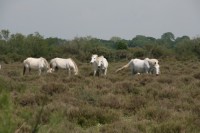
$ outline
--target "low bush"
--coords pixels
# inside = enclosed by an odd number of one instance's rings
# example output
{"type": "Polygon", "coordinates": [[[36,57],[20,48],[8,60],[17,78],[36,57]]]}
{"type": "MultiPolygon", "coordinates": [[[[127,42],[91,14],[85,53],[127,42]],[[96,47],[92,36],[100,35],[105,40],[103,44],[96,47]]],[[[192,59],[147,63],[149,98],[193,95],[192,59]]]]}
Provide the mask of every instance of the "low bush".
{"type": "Polygon", "coordinates": [[[51,83],[50,84],[46,84],[42,86],[41,91],[42,92],[46,94],[51,95],[58,93],[63,93],[64,92],[66,88],[63,84],[51,83]]]}
{"type": "Polygon", "coordinates": [[[155,133],[180,133],[185,132],[185,128],[186,124],[185,126],[184,123],[180,121],[172,120],[174,121],[167,121],[163,123],[159,124],[158,125],[153,127],[150,132],[155,133]]]}
{"type": "Polygon", "coordinates": [[[113,111],[105,109],[101,109],[93,107],[87,106],[85,106],[80,108],[76,107],[72,107],[67,110],[65,114],[66,114],[68,119],[73,122],[74,122],[84,128],[91,127],[89,126],[94,126],[98,124],[104,124],[113,122],[119,119],[119,115],[113,111]]]}
{"type": "Polygon", "coordinates": [[[200,71],[199,73],[195,73],[193,76],[194,78],[199,79],[200,79],[200,71]]]}

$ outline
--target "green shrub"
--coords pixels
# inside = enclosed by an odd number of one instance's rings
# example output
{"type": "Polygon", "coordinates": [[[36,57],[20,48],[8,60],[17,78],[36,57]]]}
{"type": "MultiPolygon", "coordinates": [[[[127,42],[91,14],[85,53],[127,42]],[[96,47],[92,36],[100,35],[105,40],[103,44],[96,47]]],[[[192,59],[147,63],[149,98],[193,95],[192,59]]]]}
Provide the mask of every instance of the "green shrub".
{"type": "Polygon", "coordinates": [[[119,119],[119,115],[118,115],[114,112],[110,110],[107,110],[93,107],[87,106],[86,106],[79,108],[75,107],[69,108],[66,113],[67,117],[69,120],[74,122],[81,126],[81,127],[86,128],[96,125],[100,123],[100,124],[104,124],[113,122],[119,119]]]}
{"type": "Polygon", "coordinates": [[[4,91],[0,93],[0,122],[1,120],[0,125],[0,132],[3,133],[10,133],[14,132],[15,124],[15,123],[13,119],[13,107],[10,96],[9,95],[7,92],[4,91]]]}

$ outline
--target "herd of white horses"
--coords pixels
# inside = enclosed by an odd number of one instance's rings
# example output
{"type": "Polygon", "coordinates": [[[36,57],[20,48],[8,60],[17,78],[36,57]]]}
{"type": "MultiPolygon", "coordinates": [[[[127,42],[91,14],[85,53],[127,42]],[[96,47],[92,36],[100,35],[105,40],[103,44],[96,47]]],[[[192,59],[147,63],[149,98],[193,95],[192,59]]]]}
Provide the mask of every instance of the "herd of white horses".
{"type": "MultiPolygon", "coordinates": [[[[38,58],[34,58],[30,57],[23,61],[24,70],[23,68],[23,75],[25,74],[27,70],[30,72],[32,68],[39,71],[39,75],[41,75],[42,71],[45,70],[46,70],[47,73],[53,73],[55,70],[60,69],[64,69],[68,70],[68,75],[70,76],[72,70],[76,76],[78,73],[78,68],[75,62],[71,58],[65,59],[61,58],[57,58],[51,59],[49,63],[48,62],[45,58],[42,57],[38,58]]],[[[129,63],[116,70],[116,72],[120,71],[125,68],[130,67],[132,75],[144,73],[147,73],[159,75],[160,74],[160,70],[158,61],[157,59],[153,59],[145,58],[144,60],[138,59],[131,59],[129,63]]],[[[89,62],[93,64],[93,74],[95,77],[98,71],[101,74],[106,75],[107,73],[108,66],[108,62],[106,58],[103,56],[99,56],[96,54],[95,54],[91,56],[91,61],[89,62]]]]}

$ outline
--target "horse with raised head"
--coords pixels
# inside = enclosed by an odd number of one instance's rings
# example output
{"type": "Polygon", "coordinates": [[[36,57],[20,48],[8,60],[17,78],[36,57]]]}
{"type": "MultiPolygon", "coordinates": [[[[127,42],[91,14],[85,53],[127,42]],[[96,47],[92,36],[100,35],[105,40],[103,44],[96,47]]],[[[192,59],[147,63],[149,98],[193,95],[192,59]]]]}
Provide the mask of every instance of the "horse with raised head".
{"type": "Polygon", "coordinates": [[[131,69],[132,75],[137,74],[144,73],[148,73],[152,70],[150,69],[155,69],[156,75],[159,75],[160,71],[159,66],[159,64],[155,64],[151,66],[150,63],[150,61],[146,59],[143,60],[139,59],[131,59],[131,61],[127,64],[120,68],[116,70],[116,72],[120,71],[125,68],[130,67],[131,69]]]}
{"type": "Polygon", "coordinates": [[[38,58],[33,58],[31,57],[27,58],[27,59],[23,61],[24,68],[23,71],[23,76],[25,73],[27,68],[28,69],[30,73],[31,69],[38,70],[39,71],[39,75],[41,75],[42,70],[46,70],[44,69],[48,70],[49,68],[49,64],[46,59],[42,57],[38,58]]]}
{"type": "Polygon", "coordinates": [[[105,76],[107,74],[108,62],[106,58],[103,57],[105,56],[99,56],[95,54],[93,55],[92,55],[90,63],[94,64],[93,65],[93,69],[94,71],[93,75],[95,76],[98,70],[101,74],[102,71],[105,76]]]}
{"type": "Polygon", "coordinates": [[[66,59],[60,58],[55,58],[51,60],[50,63],[50,67],[51,69],[47,72],[51,73],[55,71],[55,69],[60,69],[58,68],[63,69],[67,69],[68,71],[69,77],[71,74],[71,69],[73,69],[74,73],[74,75],[77,75],[78,73],[78,68],[75,62],[70,58],[66,59]]]}

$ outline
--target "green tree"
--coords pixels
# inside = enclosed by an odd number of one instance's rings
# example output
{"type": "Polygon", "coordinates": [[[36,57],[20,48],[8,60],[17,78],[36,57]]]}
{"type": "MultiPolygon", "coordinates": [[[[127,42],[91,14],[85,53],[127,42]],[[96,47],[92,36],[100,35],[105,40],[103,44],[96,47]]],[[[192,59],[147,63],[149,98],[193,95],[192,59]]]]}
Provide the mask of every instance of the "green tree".
{"type": "Polygon", "coordinates": [[[162,44],[169,48],[173,48],[175,43],[173,42],[175,42],[175,38],[174,34],[170,32],[167,32],[161,35],[161,40],[162,44]]]}
{"type": "Polygon", "coordinates": [[[147,37],[142,35],[138,35],[130,41],[129,46],[130,47],[144,47],[145,45],[154,43],[154,42],[157,40],[151,37],[147,37]]]}
{"type": "Polygon", "coordinates": [[[128,47],[127,43],[126,43],[122,41],[118,41],[117,43],[116,41],[116,49],[119,50],[128,49],[128,47]]]}
{"type": "Polygon", "coordinates": [[[17,34],[12,34],[10,37],[9,41],[8,42],[12,51],[18,53],[19,54],[23,54],[24,46],[25,36],[20,33],[15,33],[17,34]]]}
{"type": "Polygon", "coordinates": [[[195,58],[195,51],[194,53],[195,49],[195,45],[193,44],[196,44],[192,42],[194,41],[187,40],[183,40],[178,42],[177,41],[175,49],[176,55],[178,59],[190,59],[195,58]]]}
{"type": "Polygon", "coordinates": [[[112,39],[109,39],[115,43],[122,40],[120,37],[115,36],[111,38],[112,39]]]}
{"type": "Polygon", "coordinates": [[[175,38],[174,34],[170,32],[165,32],[167,33],[162,34],[161,39],[163,40],[170,41],[174,41],[175,39],[175,38]]]}
{"type": "Polygon", "coordinates": [[[183,37],[178,37],[176,38],[175,43],[177,43],[190,40],[191,39],[187,36],[181,36],[183,37]]]}
{"type": "Polygon", "coordinates": [[[48,55],[49,51],[50,53],[49,48],[47,43],[41,35],[37,32],[34,33],[36,34],[31,34],[26,37],[25,43],[26,45],[24,46],[26,50],[26,52],[25,50],[27,56],[38,57],[39,57],[43,56],[48,55]]]}
{"type": "Polygon", "coordinates": [[[8,30],[1,30],[1,36],[7,41],[9,39],[10,31],[8,30]]]}
{"type": "Polygon", "coordinates": [[[200,59],[200,38],[198,38],[200,37],[196,38],[192,41],[194,46],[194,50],[193,50],[197,57],[200,59]]]}

